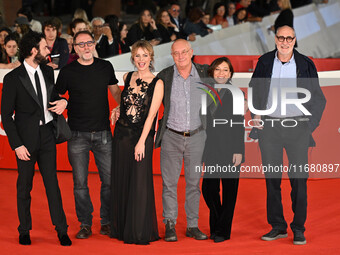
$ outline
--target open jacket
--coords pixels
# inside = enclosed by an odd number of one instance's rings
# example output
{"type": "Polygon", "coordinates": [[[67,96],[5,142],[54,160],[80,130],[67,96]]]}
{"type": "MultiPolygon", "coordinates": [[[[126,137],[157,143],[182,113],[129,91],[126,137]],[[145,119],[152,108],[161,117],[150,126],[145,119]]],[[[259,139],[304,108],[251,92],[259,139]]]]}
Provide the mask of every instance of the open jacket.
{"type": "MultiPolygon", "coordinates": [[[[306,89],[311,92],[311,99],[302,105],[312,114],[308,116],[309,120],[308,124],[310,129],[311,133],[318,127],[320,121],[326,104],[326,100],[322,91],[319,83],[317,71],[315,66],[311,59],[301,54],[294,49],[293,52],[296,65],[297,83],[297,87],[306,89]]],[[[260,57],[250,82],[249,87],[253,87],[253,105],[256,110],[265,110],[267,105],[269,91],[270,87],[272,72],[276,49],[267,53],[260,57]]],[[[251,138],[258,139],[257,128],[253,128],[249,136],[251,138]]],[[[315,147],[315,142],[311,134],[310,138],[310,142],[309,146],[315,147]]],[[[299,99],[304,95],[298,94],[299,99]]],[[[251,117],[255,117],[253,113],[251,117]]]]}
{"type": "MultiPolygon", "coordinates": [[[[4,129],[7,135],[10,145],[13,150],[23,145],[31,152],[35,150],[39,137],[39,126],[42,114],[44,114],[42,107],[40,105],[39,100],[32,83],[23,64],[22,65],[10,72],[4,77],[1,104],[1,115],[4,129]],[[14,118],[12,117],[15,112],[14,118]]],[[[44,65],[40,65],[45,81],[47,94],[47,102],[54,101],[60,99],[59,95],[54,88],[54,72],[51,67],[44,65]]]]}
{"type": "MultiPolygon", "coordinates": [[[[163,100],[164,110],[163,117],[159,122],[158,130],[157,132],[155,144],[155,148],[157,148],[161,146],[161,141],[166,128],[169,113],[170,107],[170,102],[172,85],[173,79],[174,69],[174,65],[171,66],[166,68],[159,72],[157,76],[164,81],[164,95],[163,100]]],[[[208,78],[208,74],[207,71],[209,66],[207,65],[202,65],[194,63],[193,64],[196,68],[200,78],[202,79],[204,78],[208,78]]],[[[201,116],[201,120],[204,130],[206,127],[206,121],[205,116],[201,116]]]]}

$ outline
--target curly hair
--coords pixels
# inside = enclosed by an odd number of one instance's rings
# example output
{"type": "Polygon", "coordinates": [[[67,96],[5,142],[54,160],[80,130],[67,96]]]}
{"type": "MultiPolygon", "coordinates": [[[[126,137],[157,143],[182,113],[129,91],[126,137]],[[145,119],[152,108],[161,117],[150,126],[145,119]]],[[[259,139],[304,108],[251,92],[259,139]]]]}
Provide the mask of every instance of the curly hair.
{"type": "Polygon", "coordinates": [[[23,62],[25,58],[29,57],[33,54],[31,52],[33,48],[37,48],[35,49],[39,50],[39,45],[42,39],[44,39],[44,35],[41,33],[30,31],[30,32],[24,35],[19,43],[20,52],[19,53],[19,58],[20,62],[23,62]]]}

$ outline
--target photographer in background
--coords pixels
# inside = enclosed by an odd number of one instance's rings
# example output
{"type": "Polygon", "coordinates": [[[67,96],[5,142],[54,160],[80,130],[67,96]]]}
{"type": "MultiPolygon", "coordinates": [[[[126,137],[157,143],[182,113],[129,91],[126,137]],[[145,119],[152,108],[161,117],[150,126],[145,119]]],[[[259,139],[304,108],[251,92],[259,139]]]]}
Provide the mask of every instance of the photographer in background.
{"type": "Polygon", "coordinates": [[[96,42],[96,49],[99,57],[102,58],[107,58],[116,55],[114,41],[111,30],[108,24],[106,24],[103,18],[99,17],[96,17],[92,19],[91,24],[93,31],[94,38],[96,42]]]}

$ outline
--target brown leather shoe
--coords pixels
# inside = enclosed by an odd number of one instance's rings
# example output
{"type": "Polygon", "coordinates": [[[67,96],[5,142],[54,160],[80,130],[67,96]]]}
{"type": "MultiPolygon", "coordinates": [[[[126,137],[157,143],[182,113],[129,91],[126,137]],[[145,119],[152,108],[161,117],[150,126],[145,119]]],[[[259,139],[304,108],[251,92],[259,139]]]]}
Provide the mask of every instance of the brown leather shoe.
{"type": "Polygon", "coordinates": [[[111,233],[111,229],[110,224],[105,224],[107,225],[102,225],[101,227],[100,234],[104,235],[108,235],[108,237],[111,233]]]}
{"type": "Polygon", "coordinates": [[[91,227],[89,226],[82,226],[80,231],[77,233],[76,238],[81,239],[85,239],[89,238],[92,234],[91,227]]]}

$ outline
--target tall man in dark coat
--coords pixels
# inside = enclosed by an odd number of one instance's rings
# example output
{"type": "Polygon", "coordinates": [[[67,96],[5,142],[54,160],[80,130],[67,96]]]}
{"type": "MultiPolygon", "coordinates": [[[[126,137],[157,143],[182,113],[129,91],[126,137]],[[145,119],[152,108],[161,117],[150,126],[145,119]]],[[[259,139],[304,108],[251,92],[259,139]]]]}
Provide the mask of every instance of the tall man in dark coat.
{"type": "Polygon", "coordinates": [[[67,101],[60,98],[54,89],[54,74],[52,68],[42,64],[46,61],[46,57],[50,53],[43,35],[35,32],[30,32],[23,37],[20,43],[20,57],[23,62],[23,64],[9,73],[4,77],[2,98],[1,103],[1,112],[4,129],[7,135],[11,148],[15,150],[18,168],[17,191],[17,207],[20,224],[18,228],[19,234],[19,243],[23,245],[30,245],[31,243],[29,232],[32,228],[31,213],[30,214],[31,194],[35,163],[37,162],[42,176],[46,191],[52,222],[56,229],[60,243],[64,246],[72,245],[67,233],[68,226],[62,204],[61,194],[59,189],[56,171],[56,148],[55,139],[52,128],[52,115],[50,111],[60,114],[66,109],[67,101]],[[16,113],[13,119],[13,113],[16,113]],[[51,104],[50,108],[47,107],[51,104]]]}
{"type": "MultiPolygon", "coordinates": [[[[255,109],[262,110],[269,110],[277,101],[277,106],[274,111],[261,116],[252,114],[256,128],[251,131],[250,138],[258,138],[262,157],[262,165],[268,168],[265,172],[267,192],[267,219],[272,228],[270,232],[262,236],[261,240],[270,241],[287,237],[287,224],[284,218],[281,197],[281,183],[282,171],[275,171],[283,167],[283,150],[285,148],[289,162],[289,170],[288,174],[292,188],[291,195],[294,218],[290,226],[294,234],[294,244],[302,245],[307,243],[304,235],[307,210],[308,147],[316,145],[311,135],[318,126],[325,106],[326,100],[320,87],[316,68],[312,61],[307,57],[294,50],[296,40],[294,28],[287,26],[278,28],[275,36],[276,50],[267,53],[260,57],[249,85],[253,88],[253,104],[255,109]],[[283,94],[284,89],[295,90],[304,89],[310,92],[311,98],[299,107],[293,104],[286,105],[286,113],[281,106],[282,97],[275,98],[275,90],[283,94]]],[[[290,100],[301,100],[304,96],[300,93],[294,92],[287,95],[290,100]]]]}

